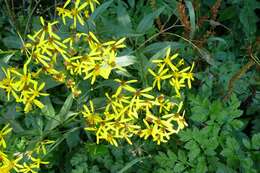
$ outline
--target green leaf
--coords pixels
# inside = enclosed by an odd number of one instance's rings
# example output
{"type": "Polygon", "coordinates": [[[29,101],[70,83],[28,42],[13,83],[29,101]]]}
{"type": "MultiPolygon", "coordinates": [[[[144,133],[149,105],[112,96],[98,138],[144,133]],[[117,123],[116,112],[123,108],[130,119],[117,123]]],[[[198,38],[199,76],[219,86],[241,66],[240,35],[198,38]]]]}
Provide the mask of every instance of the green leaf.
{"type": "Polygon", "coordinates": [[[243,137],[242,142],[247,149],[251,149],[251,144],[249,140],[245,138],[244,139],[243,137]]]}
{"type": "Polygon", "coordinates": [[[170,47],[168,46],[164,48],[159,51],[154,55],[150,58],[148,62],[146,62],[144,66],[145,66],[144,69],[145,74],[149,73],[148,72],[148,68],[152,68],[152,69],[156,66],[153,62],[152,64],[152,61],[158,59],[163,59],[165,57],[166,53],[166,50],[170,47]]]}
{"type": "Polygon", "coordinates": [[[200,50],[199,48],[199,52],[202,58],[209,64],[213,66],[217,65],[216,64],[215,60],[213,59],[209,51],[204,48],[201,48],[200,50]]]}
{"type": "Polygon", "coordinates": [[[58,115],[62,121],[63,120],[65,119],[63,118],[69,111],[72,105],[73,101],[73,94],[71,93],[66,99],[63,106],[62,107],[58,115]]]}
{"type": "Polygon", "coordinates": [[[175,50],[184,48],[185,46],[185,44],[178,42],[167,41],[163,42],[158,42],[151,44],[144,48],[144,52],[147,53],[156,53],[161,50],[167,47],[171,47],[171,50],[175,50]]]}
{"type": "Polygon", "coordinates": [[[187,155],[184,151],[180,149],[178,152],[178,160],[179,160],[185,163],[187,160],[187,155]]]}
{"type": "Polygon", "coordinates": [[[257,22],[257,17],[254,11],[254,10],[256,7],[256,1],[254,0],[250,0],[252,1],[244,1],[244,3],[243,7],[240,12],[239,18],[241,23],[242,23],[243,27],[243,29],[246,35],[248,40],[251,42],[255,39],[255,35],[257,28],[256,24],[257,22]]]}
{"type": "Polygon", "coordinates": [[[132,26],[131,19],[126,9],[122,4],[123,3],[119,3],[118,7],[117,8],[117,19],[120,24],[129,30],[130,29],[131,31],[132,26]]]}
{"type": "Polygon", "coordinates": [[[94,21],[99,15],[100,17],[100,14],[104,12],[111,4],[113,1],[114,0],[108,0],[110,1],[106,1],[106,2],[101,4],[101,5],[97,7],[90,17],[91,18],[89,19],[94,21]]]}
{"type": "Polygon", "coordinates": [[[108,147],[105,145],[93,143],[88,142],[88,143],[85,144],[85,147],[88,152],[91,156],[91,157],[95,158],[99,156],[101,156],[108,155],[109,153],[108,147]]]}
{"type": "Polygon", "coordinates": [[[80,131],[78,130],[74,130],[76,131],[73,131],[69,133],[68,133],[64,136],[66,136],[66,141],[70,149],[71,149],[76,146],[77,146],[80,141],[79,134],[80,131]]]}
{"type": "Polygon", "coordinates": [[[19,49],[23,46],[22,45],[20,38],[16,36],[8,36],[2,39],[2,40],[4,44],[7,48],[15,49],[19,49]]]}
{"type": "Polygon", "coordinates": [[[137,158],[133,160],[128,163],[119,171],[117,172],[120,173],[124,173],[125,172],[134,165],[139,162],[143,160],[145,157],[140,157],[142,158],[137,158]]]}
{"type": "Polygon", "coordinates": [[[69,111],[72,105],[73,101],[73,94],[70,94],[66,99],[59,113],[54,117],[50,120],[48,122],[45,128],[45,131],[47,131],[51,130],[55,128],[59,125],[61,124],[70,117],[76,114],[77,113],[69,112],[69,111]]]}
{"type": "Polygon", "coordinates": [[[189,15],[190,20],[191,28],[190,38],[193,38],[196,28],[195,14],[192,2],[188,0],[185,0],[185,3],[188,9],[189,15]]]}
{"type": "Polygon", "coordinates": [[[128,0],[128,2],[132,9],[133,7],[134,9],[135,4],[135,0],[128,0]]]}
{"type": "Polygon", "coordinates": [[[139,33],[143,33],[150,29],[153,25],[153,22],[155,18],[156,18],[163,12],[164,8],[165,7],[162,7],[160,8],[154,12],[147,15],[143,17],[143,18],[140,22],[137,27],[137,32],[139,33]]]}
{"type": "Polygon", "coordinates": [[[237,13],[237,7],[235,6],[229,6],[231,7],[227,7],[222,10],[220,10],[218,14],[219,14],[219,21],[224,21],[229,20],[235,17],[236,17],[237,13]]]}
{"type": "Polygon", "coordinates": [[[197,165],[196,170],[197,172],[202,173],[206,173],[208,171],[207,166],[207,165],[206,161],[204,157],[199,157],[198,159],[198,163],[195,165],[197,165]]]}
{"type": "Polygon", "coordinates": [[[134,56],[129,55],[125,55],[125,56],[116,57],[116,64],[123,67],[131,65],[135,63],[136,63],[136,57],[134,56]]]}
{"type": "Polygon", "coordinates": [[[44,97],[43,100],[43,104],[45,105],[43,109],[41,109],[42,113],[46,116],[50,117],[54,117],[55,115],[55,111],[51,101],[49,97],[44,97]]]}
{"type": "Polygon", "coordinates": [[[184,172],[182,171],[186,168],[185,167],[183,163],[177,163],[175,166],[173,171],[177,173],[182,172],[184,172]]]}
{"type": "Polygon", "coordinates": [[[192,114],[191,119],[198,122],[203,122],[207,120],[209,115],[209,109],[208,107],[210,103],[209,103],[208,99],[205,99],[203,100],[199,103],[193,106],[191,109],[192,114]]]}
{"type": "Polygon", "coordinates": [[[3,59],[1,56],[0,62],[1,63],[5,63],[6,64],[10,61],[11,57],[15,55],[16,51],[2,51],[0,48],[0,55],[2,55],[0,56],[4,55],[3,59]]]}
{"type": "Polygon", "coordinates": [[[256,133],[258,134],[254,134],[252,138],[252,148],[258,150],[260,149],[260,133],[256,133]]]}

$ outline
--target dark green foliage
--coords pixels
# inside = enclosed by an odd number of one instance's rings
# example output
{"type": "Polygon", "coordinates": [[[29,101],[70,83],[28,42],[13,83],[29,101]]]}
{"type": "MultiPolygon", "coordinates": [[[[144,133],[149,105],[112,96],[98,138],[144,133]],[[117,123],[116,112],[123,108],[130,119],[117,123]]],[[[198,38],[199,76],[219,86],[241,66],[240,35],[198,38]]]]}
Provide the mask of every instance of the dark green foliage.
{"type": "MultiPolygon", "coordinates": [[[[35,141],[50,135],[59,139],[59,145],[53,147],[48,157],[50,164],[47,168],[42,168],[47,172],[97,173],[120,172],[148,173],[152,172],[161,173],[202,173],[206,172],[229,173],[257,173],[260,169],[260,98],[259,19],[260,3],[255,0],[232,0],[222,1],[217,11],[216,20],[212,18],[212,8],[216,0],[205,0],[183,1],[190,24],[190,32],[186,36],[184,27],[180,20],[180,14],[177,0],[113,0],[102,3],[92,15],[84,31],[92,30],[104,40],[114,38],[127,37],[127,47],[121,55],[129,54],[123,62],[128,63],[134,63],[122,77],[129,76],[139,76],[145,87],[149,81],[146,77],[147,67],[151,58],[166,47],[170,46],[174,52],[178,52],[188,64],[195,62],[195,73],[196,79],[191,90],[185,91],[185,99],[186,119],[189,126],[172,139],[169,143],[158,146],[149,141],[134,141],[133,147],[123,142],[117,149],[105,143],[97,145],[93,136],[85,133],[83,129],[84,125],[79,122],[80,117],[75,113],[69,111],[73,106],[76,110],[89,95],[94,98],[97,104],[102,105],[102,87],[113,88],[113,82],[107,81],[96,86],[100,92],[83,95],[77,103],[73,102],[72,96],[56,83],[48,79],[43,78],[50,90],[60,92],[53,92],[52,101],[48,98],[43,101],[46,106],[41,112],[37,111],[25,117],[15,110],[20,106],[4,102],[6,98],[0,90],[0,125],[9,122],[17,134],[32,136],[35,141]],[[244,73],[241,69],[250,61],[254,62],[244,73]],[[155,7],[151,4],[155,2],[155,7]]],[[[19,51],[3,51],[19,49],[22,43],[19,35],[24,36],[39,25],[36,21],[40,15],[46,15],[50,18],[55,18],[53,6],[62,2],[57,0],[55,5],[52,1],[42,2],[42,6],[50,8],[45,11],[34,12],[32,10],[35,5],[40,6],[34,0],[30,1],[28,8],[24,9],[21,4],[16,4],[17,7],[15,11],[2,0],[0,0],[0,4],[6,4],[1,7],[0,16],[0,67],[24,61],[19,55],[19,51]],[[29,13],[33,12],[31,16],[27,17],[29,13]]],[[[89,86],[81,86],[85,94],[93,90],[89,86]]],[[[22,148],[25,141],[21,140],[17,143],[17,148],[22,148]]],[[[3,73],[0,69],[0,79],[3,73]]],[[[60,31],[67,29],[60,27],[60,31]]]]}

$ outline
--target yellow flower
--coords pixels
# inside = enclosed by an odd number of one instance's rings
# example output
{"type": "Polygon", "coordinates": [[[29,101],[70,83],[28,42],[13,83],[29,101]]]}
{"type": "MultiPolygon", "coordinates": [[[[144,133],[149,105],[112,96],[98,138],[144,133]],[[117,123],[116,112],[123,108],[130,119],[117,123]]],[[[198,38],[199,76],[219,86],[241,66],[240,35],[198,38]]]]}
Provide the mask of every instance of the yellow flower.
{"type": "Polygon", "coordinates": [[[45,154],[47,153],[46,146],[47,145],[52,144],[56,141],[50,140],[45,140],[38,142],[36,145],[36,146],[35,150],[37,154],[41,153],[41,151],[44,155],[45,154]]]}
{"type": "Polygon", "coordinates": [[[120,48],[125,48],[126,46],[126,45],[122,43],[124,42],[126,38],[121,38],[120,40],[116,41],[109,41],[105,43],[104,43],[101,45],[108,46],[109,46],[109,49],[113,51],[113,52],[120,48]]]}
{"type": "Polygon", "coordinates": [[[115,113],[117,114],[118,113],[118,109],[122,109],[123,107],[123,105],[118,103],[119,102],[115,102],[117,101],[115,100],[108,95],[108,93],[105,93],[106,96],[108,101],[106,106],[105,111],[107,112],[112,109],[114,112],[115,113]]]}
{"type": "Polygon", "coordinates": [[[150,99],[154,99],[154,96],[151,95],[146,92],[148,92],[152,90],[154,88],[150,87],[146,87],[148,88],[140,89],[135,89],[134,93],[133,93],[134,95],[131,100],[130,107],[133,107],[135,105],[138,110],[141,106],[140,102],[141,102],[140,96],[141,97],[142,95],[142,97],[150,99]]]}
{"type": "Polygon", "coordinates": [[[84,105],[83,104],[84,111],[82,111],[83,117],[85,117],[88,124],[92,126],[97,124],[102,121],[102,119],[96,112],[95,114],[94,106],[92,101],[89,101],[90,106],[90,110],[88,106],[84,105]]]}
{"type": "Polygon", "coordinates": [[[121,93],[124,88],[126,91],[135,92],[135,88],[134,88],[127,84],[135,83],[138,81],[136,80],[132,80],[126,81],[118,79],[113,80],[119,83],[119,86],[116,91],[115,96],[117,96],[121,93]]]}
{"type": "Polygon", "coordinates": [[[64,8],[57,8],[58,14],[58,15],[62,16],[63,23],[66,24],[66,17],[73,19],[73,28],[76,28],[77,22],[77,21],[82,25],[84,25],[84,21],[82,17],[82,13],[84,13],[88,4],[87,2],[83,2],[81,5],[81,0],[77,0],[73,1],[74,7],[71,9],[66,9],[67,6],[71,3],[72,3],[71,0],[67,0],[63,7],[64,8]]]}
{"type": "Polygon", "coordinates": [[[32,75],[28,69],[27,67],[30,61],[30,59],[28,59],[28,61],[24,64],[23,69],[23,74],[19,72],[15,69],[11,69],[11,72],[15,74],[19,77],[19,79],[16,83],[17,87],[17,90],[20,91],[24,89],[24,88],[29,86],[30,83],[34,83],[37,82],[32,79],[32,75]]]}
{"type": "Polygon", "coordinates": [[[42,29],[40,30],[41,32],[41,39],[39,40],[43,41],[45,39],[45,35],[48,34],[48,38],[54,38],[58,40],[62,40],[61,39],[58,35],[54,33],[52,28],[53,26],[54,25],[58,23],[58,21],[55,21],[51,23],[47,22],[44,22],[46,21],[42,18],[44,17],[40,17],[40,20],[42,25],[42,29]]]}
{"type": "Polygon", "coordinates": [[[49,164],[49,162],[43,161],[39,158],[36,158],[32,157],[30,158],[33,162],[31,165],[31,167],[40,168],[41,163],[42,164],[46,164],[44,165],[49,164]]]}
{"type": "Polygon", "coordinates": [[[158,74],[156,74],[149,68],[148,70],[154,77],[153,87],[154,89],[157,83],[157,87],[159,91],[161,88],[161,81],[167,79],[171,77],[173,75],[167,74],[165,73],[167,73],[169,69],[165,69],[163,70],[162,68],[162,71],[159,70],[158,74]]]}
{"type": "Polygon", "coordinates": [[[184,85],[185,79],[183,78],[179,80],[178,78],[174,78],[174,77],[170,79],[170,83],[172,87],[173,86],[175,90],[177,98],[178,97],[180,97],[180,89],[183,87],[185,87],[185,83],[184,85]]]}
{"type": "Polygon", "coordinates": [[[18,164],[18,163],[22,158],[22,156],[19,156],[14,160],[9,159],[7,155],[0,150],[0,172],[3,173],[11,173],[9,172],[13,169],[17,172],[19,172],[19,168],[18,167],[22,165],[18,164]]]}
{"type": "Polygon", "coordinates": [[[91,11],[94,12],[95,8],[95,4],[99,4],[98,0],[85,0],[90,7],[91,11]]]}
{"type": "MultiPolygon", "coordinates": [[[[194,80],[194,74],[192,72],[194,67],[194,63],[191,64],[193,65],[189,68],[189,72],[185,73],[184,73],[183,77],[187,80],[188,86],[190,89],[191,87],[191,81],[194,80]]],[[[180,71],[181,72],[184,70],[180,71]]]]}
{"type": "Polygon", "coordinates": [[[22,91],[21,95],[21,99],[20,97],[19,101],[24,103],[25,105],[24,111],[27,113],[28,112],[31,110],[32,110],[32,105],[34,104],[41,109],[45,106],[38,100],[35,98],[42,96],[46,96],[50,95],[46,93],[42,93],[41,90],[44,88],[45,84],[46,83],[42,83],[38,88],[38,82],[34,83],[33,88],[30,88],[27,90],[22,91]]]}
{"type": "Polygon", "coordinates": [[[162,113],[164,109],[165,113],[166,112],[170,111],[171,108],[174,103],[170,102],[170,101],[169,99],[165,99],[164,95],[161,95],[157,97],[155,101],[155,105],[158,106],[159,106],[159,113],[162,113]]]}
{"type": "Polygon", "coordinates": [[[10,171],[12,168],[10,164],[11,161],[7,158],[7,155],[2,152],[1,151],[0,149],[0,172],[3,173],[10,173],[10,171]]]}
{"type": "Polygon", "coordinates": [[[37,169],[37,165],[31,164],[28,165],[28,164],[24,162],[23,165],[18,166],[19,172],[24,173],[37,173],[37,171],[34,171],[37,169]]]}
{"type": "Polygon", "coordinates": [[[4,137],[13,130],[11,129],[13,128],[9,128],[9,124],[6,125],[1,129],[0,134],[0,147],[3,146],[1,147],[6,148],[6,143],[4,137]]]}
{"type": "Polygon", "coordinates": [[[99,64],[93,64],[89,69],[89,70],[93,70],[87,74],[84,78],[84,80],[88,79],[88,78],[92,77],[91,81],[91,85],[93,85],[95,83],[97,76],[99,76],[101,72],[101,65],[99,64]]]}
{"type": "Polygon", "coordinates": [[[62,20],[65,25],[66,25],[66,17],[71,18],[72,18],[71,11],[67,9],[66,10],[63,6],[63,8],[57,7],[56,9],[58,13],[58,15],[62,17],[62,20]]]}
{"type": "Polygon", "coordinates": [[[153,131],[153,127],[149,125],[147,121],[144,119],[143,120],[143,121],[145,125],[145,129],[141,130],[140,134],[139,135],[140,137],[146,139],[144,140],[148,139],[148,137],[152,135],[153,131]]]}
{"type": "Polygon", "coordinates": [[[10,94],[12,94],[12,96],[16,99],[18,99],[18,95],[16,94],[17,86],[15,82],[15,77],[12,77],[11,74],[11,70],[9,68],[5,70],[3,67],[2,69],[6,77],[1,81],[0,82],[0,88],[4,89],[7,93],[7,99],[9,102],[10,98],[10,94]]]}
{"type": "Polygon", "coordinates": [[[169,66],[172,70],[173,71],[178,71],[178,68],[174,65],[172,64],[172,60],[177,58],[178,56],[178,54],[174,54],[173,56],[170,56],[170,53],[171,49],[169,48],[167,48],[166,53],[166,57],[162,59],[154,60],[151,62],[158,64],[160,68],[159,67],[159,71],[162,71],[163,70],[165,66],[169,66]]]}

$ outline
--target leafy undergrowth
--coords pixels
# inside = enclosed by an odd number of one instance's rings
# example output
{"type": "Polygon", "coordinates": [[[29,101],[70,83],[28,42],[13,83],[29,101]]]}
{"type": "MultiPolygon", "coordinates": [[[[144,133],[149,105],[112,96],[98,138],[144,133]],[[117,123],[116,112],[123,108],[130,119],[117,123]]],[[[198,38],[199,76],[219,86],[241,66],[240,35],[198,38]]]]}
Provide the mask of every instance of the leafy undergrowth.
{"type": "Polygon", "coordinates": [[[12,1],[0,0],[3,5],[0,10],[0,128],[0,172],[49,172],[88,173],[127,172],[148,173],[152,172],[165,173],[180,172],[255,173],[259,171],[260,153],[260,85],[259,32],[258,28],[260,3],[256,0],[244,1],[238,0],[234,1],[210,0],[198,1],[178,0],[89,0],[47,1],[36,0],[28,1],[12,1]]]}

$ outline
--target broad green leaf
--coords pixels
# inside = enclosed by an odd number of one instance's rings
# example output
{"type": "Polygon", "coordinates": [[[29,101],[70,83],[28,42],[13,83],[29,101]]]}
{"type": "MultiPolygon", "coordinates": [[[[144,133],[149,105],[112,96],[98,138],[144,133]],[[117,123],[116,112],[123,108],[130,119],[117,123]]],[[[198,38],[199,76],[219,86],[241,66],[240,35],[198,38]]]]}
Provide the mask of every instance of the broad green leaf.
{"type": "Polygon", "coordinates": [[[117,7],[117,19],[120,24],[126,28],[130,30],[131,30],[132,26],[131,19],[125,7],[120,3],[119,4],[117,7]]]}
{"type": "Polygon", "coordinates": [[[62,107],[58,115],[62,121],[63,119],[64,121],[64,116],[68,113],[72,105],[73,101],[73,94],[70,94],[66,99],[63,106],[62,107]]]}
{"type": "Polygon", "coordinates": [[[76,131],[71,131],[73,132],[68,133],[64,136],[66,136],[66,141],[70,149],[71,149],[76,146],[77,146],[80,141],[79,135],[80,131],[78,130],[74,130],[76,131]]]}
{"type": "Polygon", "coordinates": [[[44,97],[43,100],[44,108],[42,109],[41,110],[44,115],[48,117],[54,117],[55,115],[55,111],[51,101],[49,97],[44,97]]]}
{"type": "Polygon", "coordinates": [[[110,1],[105,1],[107,2],[103,3],[95,9],[95,10],[92,14],[90,18],[90,20],[94,20],[93,21],[99,16],[100,16],[101,12],[102,13],[110,6],[113,1],[114,0],[108,0],[110,1]]]}
{"type": "Polygon", "coordinates": [[[47,131],[51,130],[55,128],[59,125],[61,124],[70,117],[76,114],[77,113],[69,112],[69,111],[72,105],[73,101],[73,96],[71,93],[66,99],[63,106],[62,107],[59,113],[50,120],[48,122],[45,128],[45,131],[47,131]]]}
{"type": "Polygon", "coordinates": [[[16,36],[11,35],[9,36],[2,39],[4,40],[2,40],[4,44],[7,48],[14,49],[19,49],[23,46],[22,45],[20,38],[16,36]]]}
{"type": "Polygon", "coordinates": [[[237,13],[237,7],[235,6],[230,6],[223,9],[220,9],[219,14],[219,21],[224,21],[229,20],[236,17],[237,13]]]}
{"type": "Polygon", "coordinates": [[[124,56],[116,57],[116,64],[122,67],[128,66],[133,64],[136,63],[136,57],[131,55],[126,55],[124,56]]]}
{"type": "Polygon", "coordinates": [[[175,51],[175,50],[184,48],[185,46],[185,44],[178,42],[164,41],[166,42],[158,42],[151,44],[144,48],[144,52],[147,53],[156,53],[161,50],[167,47],[170,47],[171,49],[171,50],[175,51]]]}
{"type": "Polygon", "coordinates": [[[153,22],[155,18],[156,18],[163,12],[164,8],[165,7],[162,7],[160,8],[154,12],[146,15],[147,16],[144,16],[142,20],[140,22],[137,27],[137,32],[139,33],[143,33],[150,29],[153,25],[153,22]]]}

